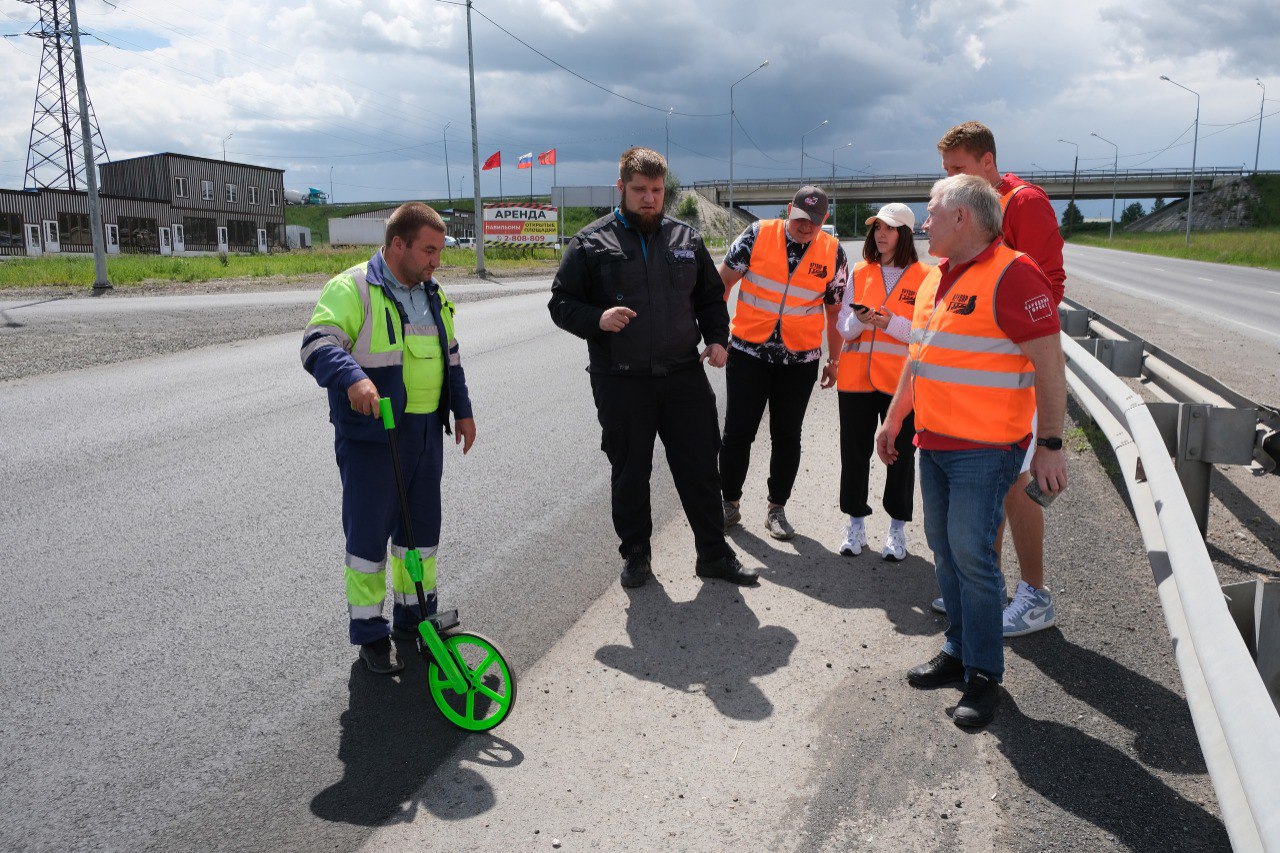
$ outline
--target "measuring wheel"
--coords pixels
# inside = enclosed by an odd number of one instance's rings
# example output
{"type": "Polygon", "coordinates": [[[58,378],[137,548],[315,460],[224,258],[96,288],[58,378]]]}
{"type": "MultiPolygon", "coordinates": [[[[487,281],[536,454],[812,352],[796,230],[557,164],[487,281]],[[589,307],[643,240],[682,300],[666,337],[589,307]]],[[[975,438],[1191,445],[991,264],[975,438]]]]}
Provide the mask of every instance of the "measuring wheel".
{"type": "Polygon", "coordinates": [[[469,731],[488,731],[503,722],[510,712],[516,699],[516,681],[499,647],[492,640],[470,631],[441,635],[445,647],[456,662],[467,685],[465,692],[456,692],[435,660],[429,664],[429,688],[438,710],[454,725],[469,731]]]}

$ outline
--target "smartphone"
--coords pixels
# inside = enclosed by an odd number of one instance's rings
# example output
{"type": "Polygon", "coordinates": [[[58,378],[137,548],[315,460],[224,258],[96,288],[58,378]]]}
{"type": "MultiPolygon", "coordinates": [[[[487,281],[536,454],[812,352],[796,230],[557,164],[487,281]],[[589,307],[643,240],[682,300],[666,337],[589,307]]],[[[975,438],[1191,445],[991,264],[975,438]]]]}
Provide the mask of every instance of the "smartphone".
{"type": "Polygon", "coordinates": [[[1042,491],[1036,478],[1032,477],[1025,489],[1026,493],[1031,499],[1044,508],[1048,508],[1058,496],[1060,492],[1049,494],[1042,491]]]}
{"type": "Polygon", "coordinates": [[[874,313],[875,309],[855,302],[852,304],[852,308],[856,311],[870,311],[874,313]]]}

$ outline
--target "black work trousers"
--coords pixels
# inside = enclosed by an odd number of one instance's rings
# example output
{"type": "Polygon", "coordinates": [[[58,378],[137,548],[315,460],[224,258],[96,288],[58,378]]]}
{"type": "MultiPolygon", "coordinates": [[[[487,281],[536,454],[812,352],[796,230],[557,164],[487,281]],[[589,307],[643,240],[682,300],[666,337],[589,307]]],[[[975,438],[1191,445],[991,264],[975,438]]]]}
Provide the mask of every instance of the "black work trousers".
{"type": "MultiPolygon", "coordinates": [[[[870,464],[874,451],[875,435],[887,412],[892,396],[878,391],[864,392],[842,392],[838,393],[839,401],[841,462],[840,503],[842,512],[855,517],[867,517],[872,511],[868,503],[870,464]]],[[[895,442],[898,458],[887,470],[882,506],[891,518],[907,522],[912,519],[915,472],[914,419],[910,413],[905,419],[895,442]]]]}
{"type": "Polygon", "coordinates": [[[719,459],[724,500],[735,501],[740,500],[749,466],[751,449],[767,404],[769,411],[771,448],[768,499],[772,504],[785,505],[790,496],[799,469],[803,420],[811,394],[819,373],[819,361],[788,365],[771,363],[736,349],[730,348],[726,376],[727,396],[725,431],[719,459]]]}
{"type": "Polygon", "coordinates": [[[591,374],[591,383],[602,432],[602,449],[608,457],[612,468],[612,516],[622,556],[649,552],[652,529],[650,484],[655,438],[660,436],[683,509],[694,534],[698,559],[717,559],[734,553],[726,542],[716,455],[719,444],[718,419],[715,397],[703,368],[699,365],[662,376],[626,376],[591,374]]]}

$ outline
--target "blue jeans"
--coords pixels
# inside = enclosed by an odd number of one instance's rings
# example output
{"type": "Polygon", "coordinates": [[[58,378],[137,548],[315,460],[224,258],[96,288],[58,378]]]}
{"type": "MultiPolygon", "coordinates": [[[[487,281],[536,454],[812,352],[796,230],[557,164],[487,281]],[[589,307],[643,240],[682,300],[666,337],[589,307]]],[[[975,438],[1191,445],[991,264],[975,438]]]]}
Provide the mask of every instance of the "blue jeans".
{"type": "Polygon", "coordinates": [[[997,560],[994,540],[1003,517],[1003,499],[1017,476],[1026,451],[1016,447],[954,451],[920,451],[919,456],[926,539],[935,556],[935,570],[949,622],[942,651],[965,662],[966,674],[975,669],[1000,681],[1004,671],[1002,617],[1005,588],[997,560]]]}

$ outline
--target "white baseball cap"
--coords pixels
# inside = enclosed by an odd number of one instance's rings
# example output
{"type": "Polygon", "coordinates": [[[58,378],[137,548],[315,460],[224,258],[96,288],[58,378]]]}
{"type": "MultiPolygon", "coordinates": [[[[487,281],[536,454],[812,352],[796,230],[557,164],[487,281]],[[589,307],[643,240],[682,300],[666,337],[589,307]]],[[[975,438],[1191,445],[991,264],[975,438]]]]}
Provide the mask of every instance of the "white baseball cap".
{"type": "Polygon", "coordinates": [[[867,219],[864,224],[869,226],[877,219],[894,228],[905,226],[913,229],[915,225],[915,216],[912,210],[904,203],[890,203],[881,207],[877,214],[867,219]]]}

